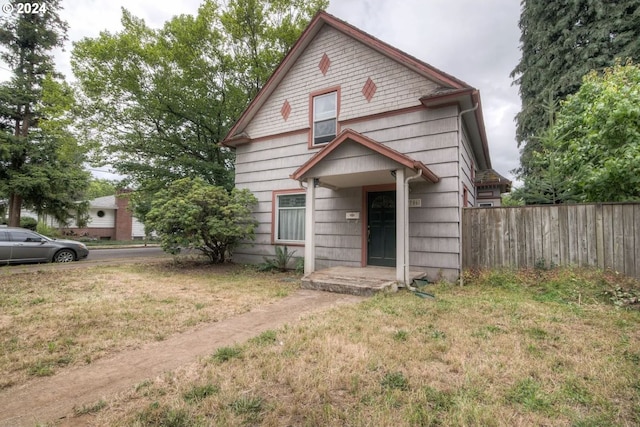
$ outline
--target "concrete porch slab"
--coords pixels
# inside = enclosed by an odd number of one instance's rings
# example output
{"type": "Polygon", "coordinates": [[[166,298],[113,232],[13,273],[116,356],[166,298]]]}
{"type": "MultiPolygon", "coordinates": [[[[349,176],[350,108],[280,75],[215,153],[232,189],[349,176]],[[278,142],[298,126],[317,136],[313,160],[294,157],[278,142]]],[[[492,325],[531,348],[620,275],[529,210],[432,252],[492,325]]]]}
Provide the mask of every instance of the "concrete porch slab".
{"type": "MultiPolygon", "coordinates": [[[[337,266],[310,273],[302,278],[302,288],[354,295],[369,296],[378,292],[387,291],[393,292],[397,291],[398,287],[396,280],[396,269],[393,267],[385,267],[369,266],[362,268],[341,266],[337,266]]],[[[417,271],[411,271],[409,280],[424,277],[426,273],[417,271]]]]}

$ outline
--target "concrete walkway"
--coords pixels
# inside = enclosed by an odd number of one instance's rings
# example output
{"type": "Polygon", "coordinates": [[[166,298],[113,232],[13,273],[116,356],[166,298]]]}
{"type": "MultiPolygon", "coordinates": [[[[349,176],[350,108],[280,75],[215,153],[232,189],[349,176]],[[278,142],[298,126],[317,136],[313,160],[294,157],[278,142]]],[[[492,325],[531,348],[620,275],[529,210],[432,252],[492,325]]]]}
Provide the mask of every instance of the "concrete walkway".
{"type": "Polygon", "coordinates": [[[33,426],[39,423],[71,421],[68,417],[73,416],[73,409],[94,404],[103,398],[108,401],[109,397],[141,382],[195,361],[200,357],[211,355],[217,348],[243,342],[269,329],[275,329],[296,321],[304,316],[342,304],[350,304],[362,301],[363,297],[306,290],[298,290],[293,294],[276,302],[220,322],[208,324],[159,342],[150,343],[137,350],[126,351],[109,358],[99,360],[92,364],[68,370],[49,378],[41,378],[30,381],[23,386],[11,388],[0,393],[0,426],[33,426]]]}

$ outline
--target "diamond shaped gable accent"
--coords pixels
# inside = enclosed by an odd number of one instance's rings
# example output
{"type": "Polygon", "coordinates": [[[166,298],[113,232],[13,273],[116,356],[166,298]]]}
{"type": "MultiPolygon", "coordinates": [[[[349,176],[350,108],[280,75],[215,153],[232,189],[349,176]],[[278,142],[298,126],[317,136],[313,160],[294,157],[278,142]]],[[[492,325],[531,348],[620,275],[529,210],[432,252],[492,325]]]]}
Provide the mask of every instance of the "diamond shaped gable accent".
{"type": "Polygon", "coordinates": [[[362,92],[367,102],[370,102],[374,95],[377,89],[376,85],[370,77],[369,77],[364,85],[362,89],[362,92]]]}
{"type": "Polygon", "coordinates": [[[318,66],[323,75],[327,75],[326,74],[330,66],[331,62],[329,58],[325,52],[322,57],[318,66]]]}
{"type": "Polygon", "coordinates": [[[289,116],[291,111],[291,107],[289,102],[287,101],[289,100],[285,100],[281,108],[281,112],[280,110],[282,116],[285,121],[287,120],[289,116]]]}

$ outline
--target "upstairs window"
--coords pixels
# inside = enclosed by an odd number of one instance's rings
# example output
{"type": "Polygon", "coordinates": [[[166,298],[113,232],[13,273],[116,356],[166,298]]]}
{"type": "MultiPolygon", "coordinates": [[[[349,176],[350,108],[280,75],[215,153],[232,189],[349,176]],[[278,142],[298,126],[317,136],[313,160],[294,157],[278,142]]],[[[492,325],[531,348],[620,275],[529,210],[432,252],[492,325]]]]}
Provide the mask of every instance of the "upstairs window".
{"type": "Polygon", "coordinates": [[[313,145],[325,144],[331,141],[336,137],[337,131],[337,91],[324,94],[313,97],[313,145]]]}

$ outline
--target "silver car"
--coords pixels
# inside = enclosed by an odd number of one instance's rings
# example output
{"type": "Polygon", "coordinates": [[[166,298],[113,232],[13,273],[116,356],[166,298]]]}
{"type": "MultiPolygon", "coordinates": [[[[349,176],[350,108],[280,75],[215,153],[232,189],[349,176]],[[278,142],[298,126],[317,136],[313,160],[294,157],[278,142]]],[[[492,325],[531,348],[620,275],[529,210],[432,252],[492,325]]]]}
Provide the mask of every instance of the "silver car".
{"type": "Polygon", "coordinates": [[[52,239],[28,229],[11,227],[0,228],[0,264],[55,262],[70,262],[86,258],[89,252],[88,248],[83,243],[70,240],[62,240],[52,239]]]}

